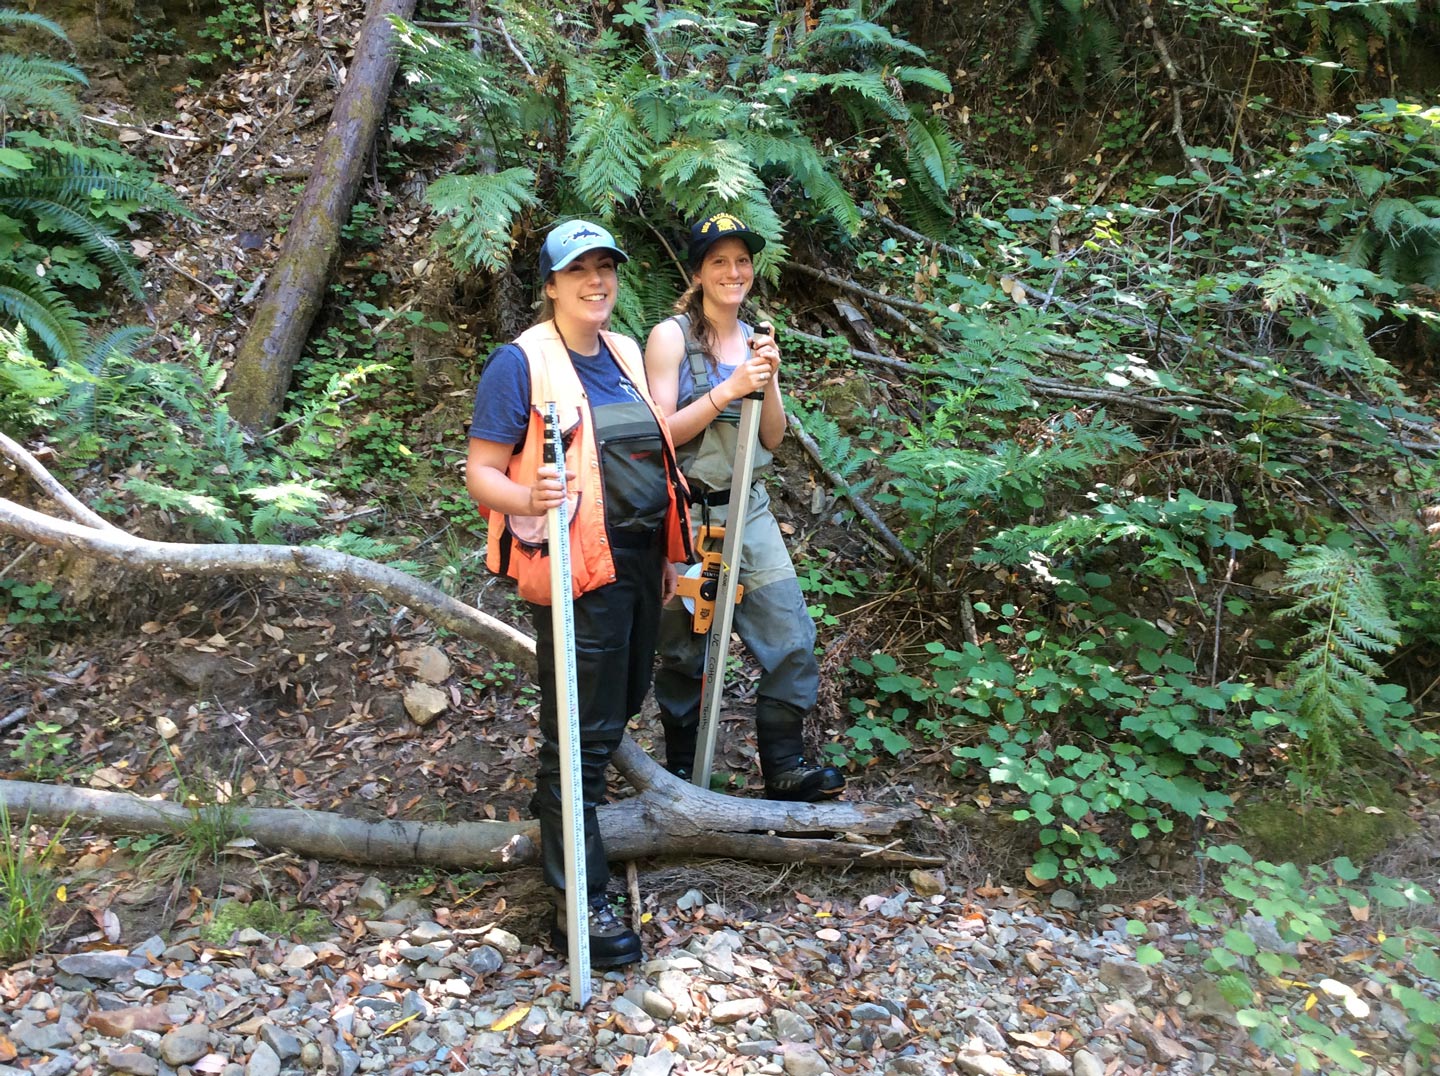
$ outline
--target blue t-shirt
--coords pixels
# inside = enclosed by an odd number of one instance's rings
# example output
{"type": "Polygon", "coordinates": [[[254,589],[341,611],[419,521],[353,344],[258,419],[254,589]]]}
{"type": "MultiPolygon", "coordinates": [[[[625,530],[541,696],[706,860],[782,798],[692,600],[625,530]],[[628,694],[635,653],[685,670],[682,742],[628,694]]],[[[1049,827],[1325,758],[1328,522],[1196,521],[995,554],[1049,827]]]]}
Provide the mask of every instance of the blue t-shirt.
{"type": "MultiPolygon", "coordinates": [[[[586,396],[600,458],[608,527],[611,532],[652,533],[662,525],[670,507],[661,431],[651,407],[602,342],[598,354],[588,357],[569,351],[569,356],[586,396]]],[[[469,436],[501,444],[512,444],[518,454],[527,436],[532,408],[529,364],[521,348],[511,343],[495,349],[483,369],[477,389],[469,436]]]]}
{"type": "MultiPolygon", "coordinates": [[[[469,436],[502,444],[513,444],[517,453],[525,440],[531,409],[531,387],[528,361],[518,345],[507,343],[494,350],[483,368],[477,388],[469,436]]],[[[644,402],[644,398],[611,355],[602,340],[597,355],[584,356],[570,350],[569,355],[592,409],[611,403],[644,402]]]]}

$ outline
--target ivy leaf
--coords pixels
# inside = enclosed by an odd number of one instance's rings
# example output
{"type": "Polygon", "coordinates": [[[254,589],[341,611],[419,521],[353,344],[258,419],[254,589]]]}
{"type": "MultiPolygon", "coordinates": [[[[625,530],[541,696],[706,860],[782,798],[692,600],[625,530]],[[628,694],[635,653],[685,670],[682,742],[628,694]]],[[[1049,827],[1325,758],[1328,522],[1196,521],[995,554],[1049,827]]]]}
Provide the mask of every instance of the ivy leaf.
{"type": "Polygon", "coordinates": [[[1243,956],[1255,956],[1259,950],[1255,940],[1238,928],[1231,928],[1224,933],[1223,944],[1236,953],[1243,956]]]}

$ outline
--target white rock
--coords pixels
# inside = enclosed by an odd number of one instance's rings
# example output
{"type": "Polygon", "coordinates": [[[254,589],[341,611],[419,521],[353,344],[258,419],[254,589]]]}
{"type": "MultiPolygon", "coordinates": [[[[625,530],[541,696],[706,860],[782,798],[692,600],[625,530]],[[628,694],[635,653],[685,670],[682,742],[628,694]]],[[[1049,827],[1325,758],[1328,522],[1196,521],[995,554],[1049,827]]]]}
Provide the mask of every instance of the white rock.
{"type": "Polygon", "coordinates": [[[789,1044],[784,1049],[783,1071],[789,1076],[819,1076],[828,1071],[828,1064],[818,1049],[808,1044],[789,1044]]]}
{"type": "Polygon", "coordinates": [[[428,645],[409,652],[405,657],[405,664],[412,668],[421,679],[431,684],[441,684],[450,677],[452,671],[451,662],[438,646],[428,645]]]}
{"type": "Polygon", "coordinates": [[[415,683],[406,689],[403,700],[407,712],[415,724],[423,726],[428,725],[437,716],[449,709],[450,701],[448,694],[429,684],[423,683],[415,683]]]}

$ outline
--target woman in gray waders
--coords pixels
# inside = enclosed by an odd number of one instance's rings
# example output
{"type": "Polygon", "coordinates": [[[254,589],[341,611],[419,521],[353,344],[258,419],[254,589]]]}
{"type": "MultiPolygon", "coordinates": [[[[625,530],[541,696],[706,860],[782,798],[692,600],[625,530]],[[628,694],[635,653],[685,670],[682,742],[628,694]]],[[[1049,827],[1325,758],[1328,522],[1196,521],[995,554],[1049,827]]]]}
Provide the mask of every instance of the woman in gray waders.
{"type": "Polygon", "coordinates": [[[519,596],[528,602],[536,634],[542,741],[532,809],[540,823],[544,878],[557,892],[550,940],[562,953],[568,944],[564,894],[566,881],[546,513],[562,502],[555,466],[542,464],[545,409],[555,403],[564,435],[567,492],[571,493],[570,538],[590,958],[597,968],[623,965],[641,959],[641,940],[615,912],[607,892],[609,871],[595,812],[605,797],[605,768],[650,687],[659,610],[675,589],[674,562],[690,559],[684,487],[662,413],[647,393],[644,365],[636,342],[607,328],[618,290],[617,265],[627,259],[607,230],[587,221],[570,221],[549,231],[538,264],[546,298],[539,323],[493,352],[481,373],[470,430],[466,472],[468,493],[489,516],[487,567],[515,579],[519,596]]]}
{"type": "MultiPolygon", "coordinates": [[[[678,314],[652,329],[644,359],[653,398],[666,414],[680,464],[690,487],[693,526],[725,524],[736,454],[740,401],[754,391],[764,390],[755,467],[759,474],[784,436],[786,417],[778,379],[779,351],[772,336],[758,334],[738,316],[754,281],[753,257],[766,241],[732,215],[716,213],[692,226],[688,254],[693,283],[677,305],[678,314]]],[[[846,780],[836,767],[817,764],[804,756],[804,719],[816,702],[819,676],[814,650],[816,633],[762,481],[753,483],[744,529],[739,581],[745,590],[734,616],[734,628],[762,668],[756,705],[757,746],[768,798],[815,802],[841,794],[846,780]]],[[[665,734],[667,769],[689,780],[696,750],[706,635],[692,631],[691,613],[675,598],[662,612],[654,689],[665,734]]]]}

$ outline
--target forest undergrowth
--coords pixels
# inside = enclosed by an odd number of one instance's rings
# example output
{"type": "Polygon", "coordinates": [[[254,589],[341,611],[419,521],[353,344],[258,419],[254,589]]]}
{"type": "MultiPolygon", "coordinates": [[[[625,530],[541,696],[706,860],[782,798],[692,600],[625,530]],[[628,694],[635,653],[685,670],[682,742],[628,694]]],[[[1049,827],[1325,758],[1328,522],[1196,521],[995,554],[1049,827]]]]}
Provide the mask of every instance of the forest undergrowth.
{"type": "MultiPolygon", "coordinates": [[[[237,338],[281,235],[215,243],[229,197],[287,210],[307,113],[323,115],[360,6],[344,0],[219,5],[197,42],[216,46],[175,90],[185,108],[145,114],[97,101],[59,23],[12,11],[0,25],[0,427],[47,454],[55,473],[116,524],[171,540],[318,543],[399,566],[513,616],[482,580],[483,529],[459,482],[463,430],[480,358],[528,322],[537,242],[554,219],[594,213],[628,249],[616,326],[641,340],[679,294],[684,224],[704,211],[732,210],[768,237],[757,307],[780,326],[798,450],[786,457],[783,504],[827,661],[819,750],[861,782],[924,769],[917,797],[937,827],[984,826],[1024,852],[1023,883],[1039,890],[1136,891],[1161,863],[1190,863],[1170,895],[1213,941],[1205,961],[1258,1043],[1310,1070],[1365,1071],[1361,1051],[1308,1005],[1270,1001],[1274,982],[1306,979],[1300,955],[1358,934],[1342,975],[1404,1008],[1416,1046],[1433,1050],[1439,1025],[1435,845],[1414,839],[1435,809],[1440,671],[1440,449],[1432,371],[1440,330],[1440,19],[1432,3],[1233,4],[991,3],[969,20],[938,6],[711,4],[705,14],[635,2],[547,14],[504,0],[476,24],[468,4],[431,0],[395,28],[404,70],[324,310],[274,429],[247,431],[229,416],[224,389],[237,338]],[[1250,909],[1275,922],[1280,945],[1264,951],[1234,921],[1250,909]]],[[[100,627],[108,602],[76,592],[55,559],[11,543],[0,581],[7,673],[42,671],[51,640],[100,627]]],[[[32,721],[11,756],[41,779],[66,779],[70,731],[32,721]]],[[[114,63],[137,67],[185,50],[138,8],[114,63]]]]}

